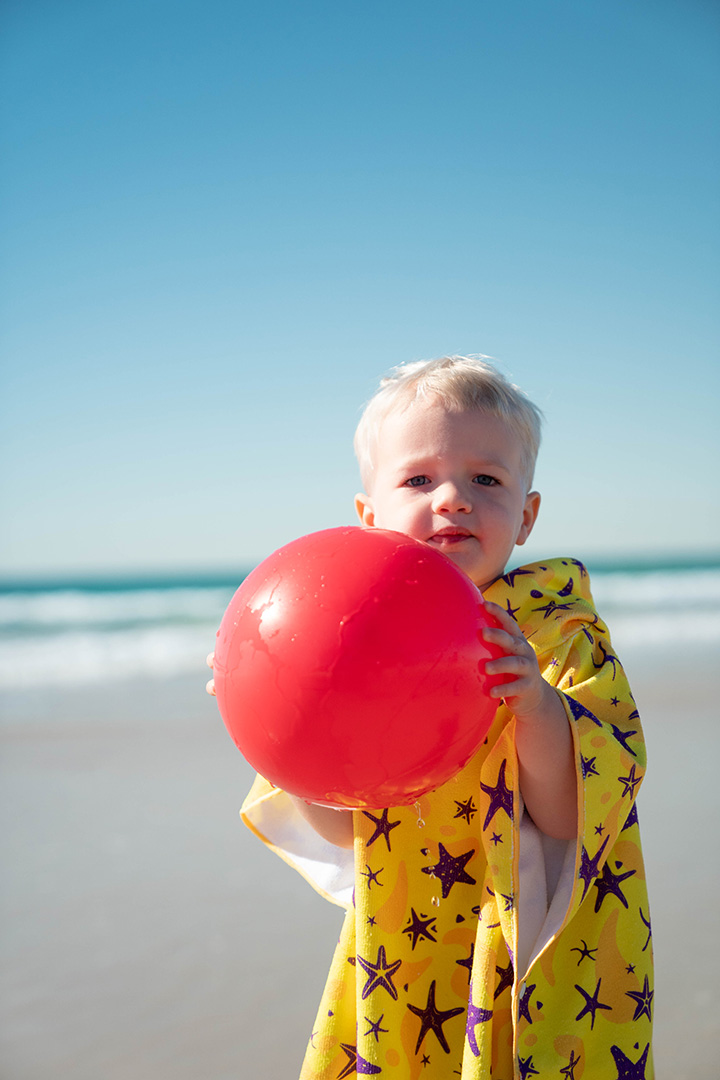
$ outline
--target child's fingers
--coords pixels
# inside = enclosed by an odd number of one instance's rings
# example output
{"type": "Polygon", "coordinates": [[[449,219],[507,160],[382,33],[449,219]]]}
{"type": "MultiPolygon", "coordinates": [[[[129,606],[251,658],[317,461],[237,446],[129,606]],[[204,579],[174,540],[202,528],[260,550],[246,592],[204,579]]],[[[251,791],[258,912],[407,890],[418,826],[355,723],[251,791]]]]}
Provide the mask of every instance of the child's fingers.
{"type": "Polygon", "coordinates": [[[490,697],[497,698],[517,697],[530,689],[534,673],[532,664],[529,658],[518,654],[509,654],[485,663],[485,672],[487,676],[495,679],[499,677],[502,681],[495,682],[489,690],[490,697]]]}
{"type": "Polygon", "coordinates": [[[483,632],[483,640],[496,645],[502,650],[505,656],[493,661],[488,661],[488,665],[500,663],[502,665],[492,672],[490,666],[486,666],[487,674],[499,673],[506,669],[501,662],[509,656],[521,656],[535,664],[534,653],[532,648],[522,634],[517,625],[513,624],[514,634],[510,629],[506,630],[497,628],[486,628],[483,632]]]}
{"type": "Polygon", "coordinates": [[[486,603],[488,612],[500,626],[488,626],[483,628],[482,635],[484,640],[497,645],[507,652],[523,652],[530,648],[518,625],[510,615],[496,604],[486,603]]]}
{"type": "Polygon", "coordinates": [[[534,674],[536,666],[532,657],[516,652],[485,662],[485,671],[488,676],[505,675],[512,675],[516,679],[534,674]]]}
{"type": "Polygon", "coordinates": [[[539,674],[535,657],[525,638],[514,639],[514,645],[506,648],[505,655],[485,662],[485,674],[491,678],[504,677],[507,681],[496,683],[490,690],[490,696],[497,698],[517,697],[532,688],[533,681],[539,674]]]}
{"type": "Polygon", "coordinates": [[[497,645],[507,651],[514,651],[516,647],[520,645],[520,638],[516,628],[516,633],[512,634],[509,630],[493,627],[485,627],[482,632],[482,638],[489,643],[497,645]]]}
{"type": "Polygon", "coordinates": [[[517,685],[513,681],[508,683],[496,684],[490,687],[488,691],[488,696],[492,698],[502,699],[506,700],[517,695],[517,685]]]}
{"type": "Polygon", "coordinates": [[[500,624],[503,629],[512,634],[516,634],[519,632],[517,623],[502,607],[486,600],[485,605],[486,611],[500,624]]]}
{"type": "MultiPolygon", "coordinates": [[[[216,696],[215,686],[213,678],[206,683],[206,692],[212,696],[216,696]]],[[[206,659],[207,665],[211,668],[215,667],[214,666],[214,653],[209,653],[206,659]]]]}

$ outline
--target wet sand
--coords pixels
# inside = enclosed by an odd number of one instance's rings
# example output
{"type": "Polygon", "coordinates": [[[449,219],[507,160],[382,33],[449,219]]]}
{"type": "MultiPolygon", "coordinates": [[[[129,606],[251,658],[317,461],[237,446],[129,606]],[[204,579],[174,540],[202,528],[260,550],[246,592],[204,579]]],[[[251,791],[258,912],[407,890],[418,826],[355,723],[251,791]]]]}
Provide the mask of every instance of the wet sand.
{"type": "MultiPolygon", "coordinates": [[[[205,676],[201,667],[188,679],[4,696],[2,701],[0,803],[3,877],[0,889],[0,1076],[5,1080],[243,1080],[256,1077],[295,1080],[341,922],[342,911],[326,902],[242,827],[237,812],[252,777],[202,688],[205,676]]],[[[655,1049],[657,1080],[715,1080],[715,1048],[720,1032],[717,1010],[720,866],[720,785],[715,774],[720,744],[717,662],[688,651],[685,657],[623,652],[645,726],[651,765],[639,801],[651,900],[656,962],[655,1049]],[[684,853],[680,867],[670,860],[671,849],[684,853]]]]}

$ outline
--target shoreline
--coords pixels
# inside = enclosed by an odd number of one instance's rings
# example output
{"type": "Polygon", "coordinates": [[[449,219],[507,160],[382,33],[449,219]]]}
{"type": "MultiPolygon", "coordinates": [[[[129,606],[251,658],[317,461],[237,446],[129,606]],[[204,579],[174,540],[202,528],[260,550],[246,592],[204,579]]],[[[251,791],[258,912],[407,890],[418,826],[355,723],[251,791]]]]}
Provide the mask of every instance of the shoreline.
{"type": "MultiPolygon", "coordinates": [[[[204,673],[170,681],[146,680],[52,692],[22,691],[2,695],[2,854],[11,871],[2,885],[0,1072],[17,1080],[37,1080],[56,1073],[69,1080],[198,1080],[234,1080],[248,1074],[297,1077],[342,919],[342,910],[326,902],[242,826],[237,812],[253,776],[224,729],[213,700],[204,695],[204,673]]],[[[716,701],[719,681],[707,656],[695,649],[660,654],[627,647],[622,653],[645,727],[650,767],[638,801],[652,910],[656,967],[654,1038],[657,1080],[710,1080],[715,1075],[714,1044],[720,1031],[713,1006],[719,980],[712,959],[720,943],[716,906],[720,872],[713,826],[720,815],[720,789],[712,772],[720,744],[716,701]]]]}

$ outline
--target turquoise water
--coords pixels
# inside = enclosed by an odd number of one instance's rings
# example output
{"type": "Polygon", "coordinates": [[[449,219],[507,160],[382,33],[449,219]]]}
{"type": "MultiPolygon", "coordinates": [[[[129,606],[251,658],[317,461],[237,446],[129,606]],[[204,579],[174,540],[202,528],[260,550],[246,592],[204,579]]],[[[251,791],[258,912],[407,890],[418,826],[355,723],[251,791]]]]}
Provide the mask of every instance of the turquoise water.
{"type": "MultiPolygon", "coordinates": [[[[0,582],[0,688],[50,687],[147,676],[159,678],[202,671],[206,654],[211,651],[222,613],[247,571],[167,575],[123,576],[0,582]]],[[[651,646],[674,641],[720,642],[720,555],[647,561],[588,561],[594,596],[600,612],[610,625],[615,646],[645,644],[651,646]]]]}

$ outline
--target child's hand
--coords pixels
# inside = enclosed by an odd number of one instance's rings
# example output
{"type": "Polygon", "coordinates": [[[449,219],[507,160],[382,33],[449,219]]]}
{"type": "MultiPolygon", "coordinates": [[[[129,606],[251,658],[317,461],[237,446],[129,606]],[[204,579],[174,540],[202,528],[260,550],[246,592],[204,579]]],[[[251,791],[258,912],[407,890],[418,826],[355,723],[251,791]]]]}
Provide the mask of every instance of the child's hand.
{"type": "Polygon", "coordinates": [[[513,618],[497,604],[486,602],[486,610],[499,622],[500,628],[488,627],[483,630],[483,639],[498,646],[508,655],[486,662],[485,669],[487,675],[498,676],[513,676],[508,681],[500,683],[490,688],[489,693],[492,698],[503,698],[510,709],[518,719],[530,718],[542,710],[546,702],[550,688],[541,675],[535,653],[513,618]]]}
{"type": "Polygon", "coordinates": [[[489,690],[490,697],[503,698],[516,718],[515,742],[518,756],[520,788],[526,809],[539,829],[551,837],[566,839],[575,837],[577,830],[577,786],[572,735],[567,716],[559,695],[541,675],[535,653],[512,618],[498,604],[486,603],[487,610],[500,624],[499,628],[489,627],[483,630],[483,639],[496,645],[509,655],[486,662],[485,668],[487,675],[512,677],[511,681],[501,682],[489,690]]]}
{"type": "MultiPolygon", "coordinates": [[[[206,692],[214,697],[216,693],[215,688],[214,679],[212,679],[207,682],[206,687],[206,692]]],[[[207,665],[212,669],[214,665],[214,653],[210,653],[207,658],[207,665]]]]}

